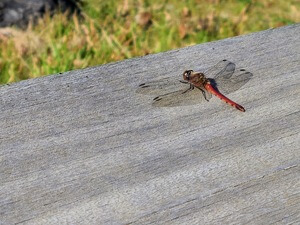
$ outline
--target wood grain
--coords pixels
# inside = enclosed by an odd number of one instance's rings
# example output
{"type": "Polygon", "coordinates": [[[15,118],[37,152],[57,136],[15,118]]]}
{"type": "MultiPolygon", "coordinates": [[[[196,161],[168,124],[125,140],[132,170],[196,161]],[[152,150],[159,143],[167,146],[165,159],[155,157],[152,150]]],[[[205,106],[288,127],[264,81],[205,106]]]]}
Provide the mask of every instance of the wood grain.
{"type": "Polygon", "coordinates": [[[25,81],[0,87],[0,224],[236,224],[300,224],[300,37],[300,24],[222,40],[108,64],[25,81]],[[227,59],[253,73],[253,78],[239,90],[228,96],[246,108],[246,113],[240,112],[215,98],[197,105],[167,108],[153,107],[151,103],[154,96],[136,94],[138,84],[151,80],[173,77],[179,78],[185,69],[205,69],[223,59],[227,59]]]}

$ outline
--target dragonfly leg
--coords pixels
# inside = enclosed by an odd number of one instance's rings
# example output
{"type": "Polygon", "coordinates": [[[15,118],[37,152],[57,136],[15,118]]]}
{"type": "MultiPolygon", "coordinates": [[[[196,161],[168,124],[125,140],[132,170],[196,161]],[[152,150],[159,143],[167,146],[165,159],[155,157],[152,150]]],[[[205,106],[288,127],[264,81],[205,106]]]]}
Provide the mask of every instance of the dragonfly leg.
{"type": "Polygon", "coordinates": [[[181,80],[178,81],[185,84],[189,83],[189,82],[181,80]]]}
{"type": "Polygon", "coordinates": [[[206,92],[206,91],[199,87],[197,87],[202,93],[206,101],[210,101],[207,99],[206,92]]]}
{"type": "Polygon", "coordinates": [[[194,89],[194,87],[191,83],[190,86],[187,90],[186,90],[183,92],[181,93],[183,94],[189,91],[194,89]]]}

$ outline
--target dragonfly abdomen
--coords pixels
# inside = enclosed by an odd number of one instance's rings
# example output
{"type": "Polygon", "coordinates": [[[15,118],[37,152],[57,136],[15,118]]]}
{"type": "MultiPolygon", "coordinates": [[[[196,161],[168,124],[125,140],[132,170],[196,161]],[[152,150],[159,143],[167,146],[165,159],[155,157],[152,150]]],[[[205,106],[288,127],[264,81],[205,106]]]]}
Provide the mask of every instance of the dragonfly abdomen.
{"type": "Polygon", "coordinates": [[[222,94],[214,88],[213,87],[210,83],[206,83],[208,84],[205,84],[205,89],[223,101],[239,110],[243,112],[245,112],[245,108],[240,105],[231,100],[222,94]]]}

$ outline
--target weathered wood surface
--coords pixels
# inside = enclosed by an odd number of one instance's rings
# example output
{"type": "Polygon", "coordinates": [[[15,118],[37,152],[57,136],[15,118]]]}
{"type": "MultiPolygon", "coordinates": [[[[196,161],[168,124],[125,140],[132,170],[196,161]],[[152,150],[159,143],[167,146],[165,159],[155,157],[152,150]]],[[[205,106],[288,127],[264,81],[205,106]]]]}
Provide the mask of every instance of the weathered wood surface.
{"type": "Polygon", "coordinates": [[[294,25],[181,49],[67,73],[24,81],[0,88],[0,179],[0,224],[290,224],[300,224],[300,218],[300,25],[294,25]],[[245,106],[247,111],[242,113],[214,98],[210,102],[192,106],[169,108],[151,107],[152,97],[135,94],[138,84],[154,79],[181,75],[183,70],[208,67],[223,59],[227,59],[252,72],[255,76],[246,85],[228,96],[245,106]]]}

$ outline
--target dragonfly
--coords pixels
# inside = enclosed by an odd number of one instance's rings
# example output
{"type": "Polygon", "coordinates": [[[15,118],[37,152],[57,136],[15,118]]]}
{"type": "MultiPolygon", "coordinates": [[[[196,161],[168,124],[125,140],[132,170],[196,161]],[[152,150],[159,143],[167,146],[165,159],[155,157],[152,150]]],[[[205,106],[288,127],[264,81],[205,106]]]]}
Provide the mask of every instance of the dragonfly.
{"type": "Polygon", "coordinates": [[[140,94],[152,95],[156,95],[152,103],[153,106],[162,107],[168,107],[192,105],[201,103],[204,100],[209,101],[213,95],[214,95],[231,106],[245,113],[245,108],[225,96],[226,95],[236,91],[248,82],[252,78],[253,74],[245,69],[236,69],[236,64],[225,59],[219,62],[215,65],[203,72],[196,72],[192,70],[188,70],[184,71],[182,76],[183,80],[170,78],[165,78],[151,81],[140,84],[136,92],[140,94]]]}

